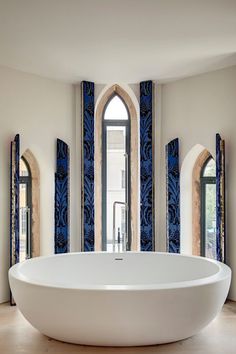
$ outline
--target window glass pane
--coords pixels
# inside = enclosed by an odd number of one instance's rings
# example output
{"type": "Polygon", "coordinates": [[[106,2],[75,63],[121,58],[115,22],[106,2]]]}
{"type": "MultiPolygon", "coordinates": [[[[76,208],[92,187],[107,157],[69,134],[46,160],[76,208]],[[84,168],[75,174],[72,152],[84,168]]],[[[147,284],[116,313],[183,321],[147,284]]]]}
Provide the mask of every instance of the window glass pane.
{"type": "Polygon", "coordinates": [[[126,229],[126,211],[125,207],[121,207],[121,233],[123,239],[126,229]]]}
{"type": "Polygon", "coordinates": [[[106,220],[107,238],[107,251],[121,251],[124,238],[125,220],[124,208],[126,199],[125,180],[125,170],[126,134],[126,126],[106,126],[107,144],[106,150],[107,162],[107,170],[106,174],[107,182],[107,208],[106,206],[107,214],[106,220]],[[113,247],[113,208],[115,202],[120,202],[115,205],[115,243],[113,247]],[[123,181],[120,181],[122,177],[123,181]]]}
{"type": "Polygon", "coordinates": [[[20,162],[20,176],[29,176],[28,168],[27,167],[23,159],[21,157],[20,162]]]}
{"type": "Polygon", "coordinates": [[[205,253],[206,257],[216,259],[216,185],[214,184],[206,184],[206,188],[205,211],[205,253]]]}
{"type": "Polygon", "coordinates": [[[20,189],[20,236],[20,246],[19,261],[21,262],[25,260],[26,259],[27,239],[27,185],[24,183],[20,183],[19,187],[20,189]]]}
{"type": "Polygon", "coordinates": [[[104,119],[107,120],[128,120],[128,113],[126,108],[122,100],[117,95],[113,97],[109,103],[105,111],[104,119]]]}
{"type": "Polygon", "coordinates": [[[125,170],[121,170],[121,187],[123,190],[126,186],[124,185],[126,185],[126,181],[125,170]]]}
{"type": "Polygon", "coordinates": [[[203,175],[205,177],[212,176],[212,177],[216,176],[216,166],[215,162],[213,158],[211,158],[208,162],[206,166],[205,167],[203,175]]]}

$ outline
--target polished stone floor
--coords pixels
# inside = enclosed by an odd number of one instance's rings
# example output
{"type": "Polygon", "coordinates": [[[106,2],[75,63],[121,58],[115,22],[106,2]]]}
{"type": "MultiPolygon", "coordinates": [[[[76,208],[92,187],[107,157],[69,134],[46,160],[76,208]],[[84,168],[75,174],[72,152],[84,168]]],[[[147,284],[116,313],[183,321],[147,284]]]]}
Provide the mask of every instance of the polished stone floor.
{"type": "Polygon", "coordinates": [[[186,340],[170,344],[155,346],[144,347],[116,348],[97,347],[81,346],[64,343],[54,340],[42,335],[29,324],[23,317],[16,307],[10,307],[8,303],[0,305],[0,354],[41,354],[45,353],[52,354],[68,354],[72,353],[89,354],[101,353],[106,354],[112,353],[119,354],[150,354],[157,353],[168,354],[166,353],[185,354],[197,353],[206,354],[236,354],[236,302],[227,302],[219,316],[207,327],[200,333],[186,340]]]}

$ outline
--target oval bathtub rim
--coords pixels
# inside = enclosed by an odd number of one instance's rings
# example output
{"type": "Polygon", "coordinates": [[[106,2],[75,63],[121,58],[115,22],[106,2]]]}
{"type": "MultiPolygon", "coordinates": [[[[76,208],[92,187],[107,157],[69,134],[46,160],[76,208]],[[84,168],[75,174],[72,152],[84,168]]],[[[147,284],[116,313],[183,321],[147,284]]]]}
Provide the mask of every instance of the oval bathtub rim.
{"type": "Polygon", "coordinates": [[[231,280],[232,272],[229,266],[221,262],[211,259],[205,257],[163,252],[147,252],[131,251],[115,253],[109,253],[105,251],[98,251],[96,252],[73,252],[60,254],[56,254],[45,256],[35,257],[14,265],[9,269],[8,274],[9,279],[13,278],[26,284],[41,287],[62,290],[89,291],[144,291],[167,290],[182,289],[203,286],[210,284],[217,283],[224,280],[229,279],[231,280]],[[119,255],[119,256],[127,254],[158,254],[167,255],[175,257],[195,258],[198,259],[215,264],[218,268],[218,272],[212,275],[202,278],[191,280],[154,284],[156,283],[146,284],[124,285],[87,284],[74,286],[68,286],[60,284],[50,284],[33,281],[23,275],[18,268],[21,268],[22,265],[26,263],[36,262],[45,259],[51,259],[49,258],[77,255],[93,255],[96,254],[102,254],[119,255]]]}

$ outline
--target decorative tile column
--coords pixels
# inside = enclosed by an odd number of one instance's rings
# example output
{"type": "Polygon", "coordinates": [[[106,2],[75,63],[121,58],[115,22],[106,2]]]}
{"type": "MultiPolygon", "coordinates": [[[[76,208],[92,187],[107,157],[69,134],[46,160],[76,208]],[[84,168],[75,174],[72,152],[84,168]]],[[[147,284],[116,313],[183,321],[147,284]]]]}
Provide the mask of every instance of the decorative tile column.
{"type": "Polygon", "coordinates": [[[141,203],[140,208],[140,231],[141,251],[154,251],[154,198],[153,177],[154,173],[153,150],[154,139],[153,138],[153,85],[152,81],[145,81],[140,83],[140,199],[141,203]]]}
{"type": "Polygon", "coordinates": [[[167,251],[173,253],[180,253],[180,183],[179,160],[179,141],[177,137],[166,145],[166,201],[167,215],[166,213],[167,223],[167,251]]]}
{"type": "Polygon", "coordinates": [[[83,81],[82,84],[82,153],[82,209],[81,222],[82,228],[81,232],[82,242],[82,250],[87,251],[94,251],[94,180],[94,83],[92,82],[83,81]]]}
{"type": "Polygon", "coordinates": [[[57,151],[56,162],[55,185],[55,253],[64,253],[69,252],[69,199],[70,201],[69,194],[69,146],[63,141],[57,138],[57,151]]]}
{"type": "MultiPolygon", "coordinates": [[[[19,262],[19,220],[19,171],[20,149],[20,137],[18,133],[14,139],[11,143],[10,154],[10,267],[19,262]]],[[[10,299],[10,304],[15,305],[14,299],[11,294],[10,299]]]]}
{"type": "Polygon", "coordinates": [[[226,237],[225,218],[225,141],[221,138],[220,134],[216,134],[216,248],[217,260],[222,261],[220,262],[225,262],[225,251],[226,247],[225,242],[226,237]]]}

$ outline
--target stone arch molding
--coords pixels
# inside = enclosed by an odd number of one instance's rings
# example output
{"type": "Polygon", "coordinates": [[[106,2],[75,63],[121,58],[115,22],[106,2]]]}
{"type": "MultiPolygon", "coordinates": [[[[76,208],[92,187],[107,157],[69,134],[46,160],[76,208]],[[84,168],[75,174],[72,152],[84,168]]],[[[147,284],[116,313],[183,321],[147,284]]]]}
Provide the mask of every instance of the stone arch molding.
{"type": "Polygon", "coordinates": [[[131,203],[131,250],[139,250],[140,244],[140,231],[139,216],[140,212],[139,205],[139,179],[139,129],[137,109],[137,104],[128,92],[119,85],[115,84],[102,91],[101,95],[98,97],[95,112],[95,174],[94,178],[95,182],[95,250],[100,252],[102,245],[102,198],[101,194],[102,186],[102,125],[103,113],[107,103],[113,95],[117,95],[121,97],[125,103],[130,114],[131,126],[131,194],[132,198],[131,203]]]}
{"type": "Polygon", "coordinates": [[[180,174],[180,208],[181,222],[180,239],[181,253],[192,255],[192,177],[194,165],[196,160],[201,152],[205,149],[203,145],[199,144],[195,144],[190,150],[185,157],[182,164],[180,174]]]}
{"type": "Polygon", "coordinates": [[[181,253],[192,255],[200,255],[200,177],[201,169],[207,159],[211,154],[202,144],[195,144],[190,150],[185,157],[182,164],[180,175],[180,203],[181,225],[181,253]]]}
{"type": "Polygon", "coordinates": [[[38,163],[33,153],[28,149],[23,153],[22,157],[26,160],[26,161],[30,169],[32,182],[32,242],[32,257],[35,257],[40,256],[40,172],[38,163]]]}
{"type": "Polygon", "coordinates": [[[192,179],[192,254],[200,256],[200,250],[201,230],[201,187],[200,183],[201,172],[203,167],[208,159],[211,155],[207,149],[204,149],[199,155],[196,160],[193,168],[192,179]]]}

